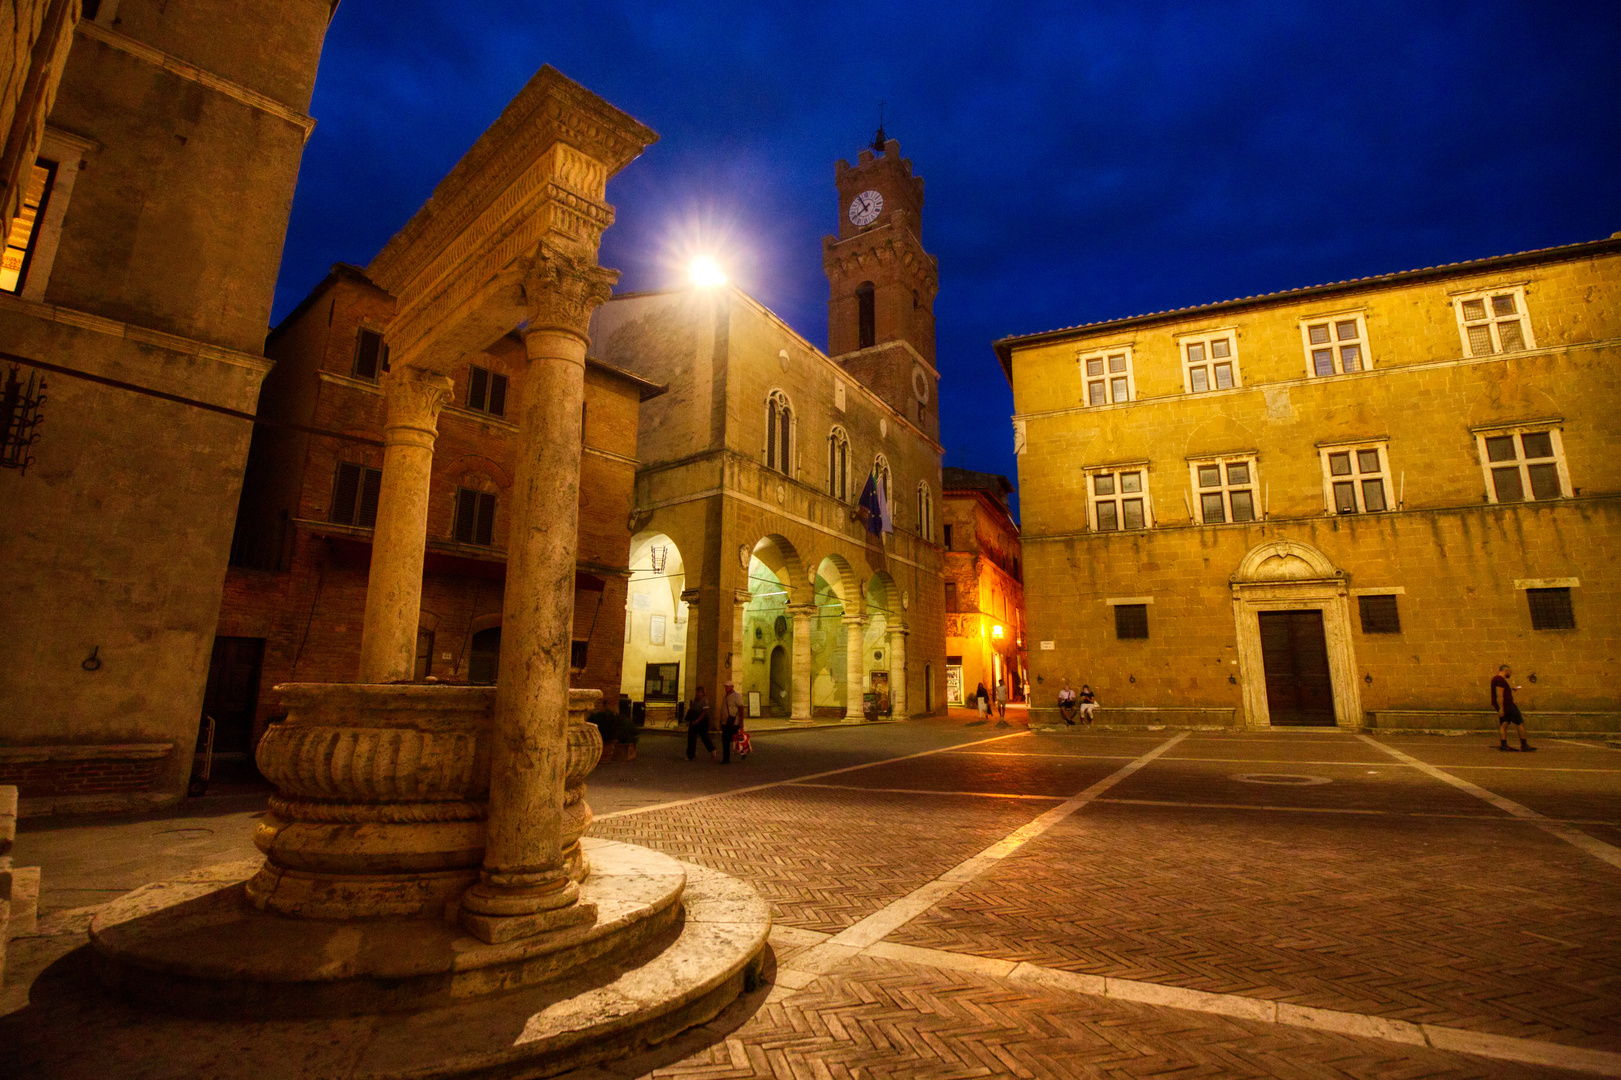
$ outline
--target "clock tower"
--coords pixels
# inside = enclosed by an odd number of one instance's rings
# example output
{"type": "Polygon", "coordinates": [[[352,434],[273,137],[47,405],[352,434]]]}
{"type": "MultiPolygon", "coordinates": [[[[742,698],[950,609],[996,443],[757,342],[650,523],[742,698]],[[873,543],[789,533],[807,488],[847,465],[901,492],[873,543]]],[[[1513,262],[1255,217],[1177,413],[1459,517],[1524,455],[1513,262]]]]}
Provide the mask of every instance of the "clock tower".
{"type": "Polygon", "coordinates": [[[840,159],[834,170],[839,202],[839,235],[824,237],[824,268],[830,283],[828,353],[856,378],[871,388],[931,438],[938,439],[937,383],[933,305],[938,288],[938,262],[923,249],[921,219],[924,196],[924,179],[913,174],[911,161],[901,157],[897,140],[882,140],[882,129],[872,148],[861,149],[856,166],[840,159]]]}

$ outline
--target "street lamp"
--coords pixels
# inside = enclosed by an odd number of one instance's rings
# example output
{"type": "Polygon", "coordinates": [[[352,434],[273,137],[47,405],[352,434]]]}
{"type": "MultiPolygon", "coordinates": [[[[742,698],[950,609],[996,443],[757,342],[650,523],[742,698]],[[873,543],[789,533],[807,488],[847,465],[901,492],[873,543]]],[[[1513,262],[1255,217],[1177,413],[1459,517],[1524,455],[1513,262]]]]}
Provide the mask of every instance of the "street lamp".
{"type": "Polygon", "coordinates": [[[689,268],[689,273],[694,286],[701,288],[712,288],[727,284],[727,277],[714,260],[707,257],[700,257],[693,260],[689,268]]]}

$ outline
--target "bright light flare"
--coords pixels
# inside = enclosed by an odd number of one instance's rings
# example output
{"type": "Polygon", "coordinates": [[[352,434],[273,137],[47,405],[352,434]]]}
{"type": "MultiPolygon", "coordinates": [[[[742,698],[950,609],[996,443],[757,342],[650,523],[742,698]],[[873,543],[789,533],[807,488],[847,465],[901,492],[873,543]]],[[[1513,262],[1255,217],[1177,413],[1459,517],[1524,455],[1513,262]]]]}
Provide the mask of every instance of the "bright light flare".
{"type": "Polygon", "coordinates": [[[1005,629],[1002,625],[998,624],[992,625],[992,637],[999,640],[1004,637],[1005,629]]]}
{"type": "Polygon", "coordinates": [[[700,257],[693,260],[689,268],[689,275],[694,285],[700,288],[712,288],[724,285],[728,280],[725,274],[713,259],[706,257],[700,257]]]}

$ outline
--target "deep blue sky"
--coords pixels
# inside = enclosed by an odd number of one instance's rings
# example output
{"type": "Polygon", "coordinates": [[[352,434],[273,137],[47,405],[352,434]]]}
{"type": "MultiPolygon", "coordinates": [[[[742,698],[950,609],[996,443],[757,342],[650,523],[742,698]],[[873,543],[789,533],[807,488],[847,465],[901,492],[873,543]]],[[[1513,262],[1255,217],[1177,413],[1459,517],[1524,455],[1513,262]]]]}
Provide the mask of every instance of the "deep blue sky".
{"type": "Polygon", "coordinates": [[[1621,5],[1602,2],[1171,2],[762,4],[758,2],[543,4],[516,0],[343,0],[328,35],[312,111],[320,122],[307,148],[276,299],[278,319],[338,260],[366,264],[541,64],[548,62],[660,132],[661,140],[609,185],[618,216],[601,253],[628,291],[677,285],[680,255],[696,245],[712,247],[736,281],[813,342],[826,346],[820,239],[837,228],[832,166],[870,140],[883,99],[888,131],[927,182],[924,245],[940,259],[941,289],[936,305],[946,463],[1016,476],[1010,434],[1011,395],[989,347],[997,337],[1288,288],[1608,236],[1621,225],[1621,5]]]}

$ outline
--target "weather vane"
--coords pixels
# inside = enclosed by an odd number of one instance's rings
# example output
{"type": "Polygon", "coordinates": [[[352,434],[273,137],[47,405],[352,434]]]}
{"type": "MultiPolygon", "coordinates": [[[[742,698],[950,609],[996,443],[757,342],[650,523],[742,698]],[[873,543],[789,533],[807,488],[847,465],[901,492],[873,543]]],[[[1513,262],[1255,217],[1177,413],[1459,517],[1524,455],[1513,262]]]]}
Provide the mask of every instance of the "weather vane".
{"type": "Polygon", "coordinates": [[[887,139],[884,126],[883,113],[885,103],[880,100],[880,122],[871,145],[873,150],[878,153],[883,153],[887,139]]]}

